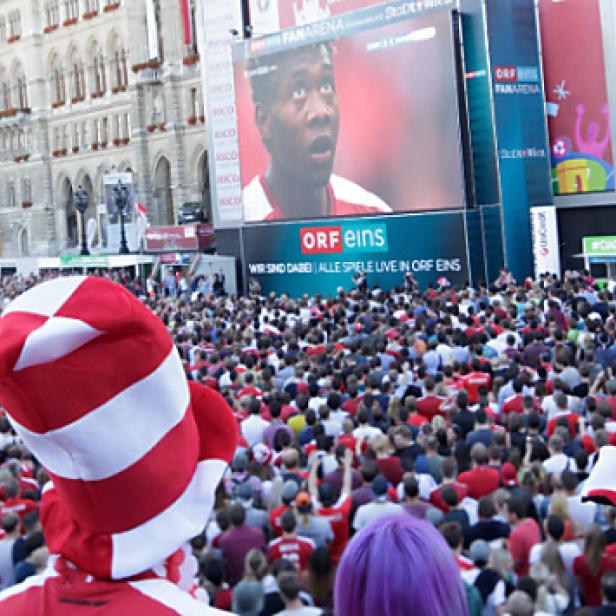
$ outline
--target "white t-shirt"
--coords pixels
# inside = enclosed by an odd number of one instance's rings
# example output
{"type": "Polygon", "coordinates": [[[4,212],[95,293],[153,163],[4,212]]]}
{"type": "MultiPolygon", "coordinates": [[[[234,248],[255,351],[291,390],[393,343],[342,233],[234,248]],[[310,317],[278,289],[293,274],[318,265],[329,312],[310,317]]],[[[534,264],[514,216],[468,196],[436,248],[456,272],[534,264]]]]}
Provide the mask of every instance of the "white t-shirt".
{"type": "MultiPolygon", "coordinates": [[[[580,547],[575,542],[564,542],[558,546],[558,548],[564,563],[569,573],[573,573],[573,562],[576,557],[582,554],[580,547]]],[[[541,557],[541,553],[545,543],[539,543],[532,546],[529,556],[529,563],[531,566],[540,562],[541,557]]]]}
{"type": "Polygon", "coordinates": [[[574,459],[569,457],[565,453],[560,453],[551,456],[543,462],[543,466],[547,473],[560,473],[567,469],[575,474],[578,470],[574,459]]]}
{"type": "Polygon", "coordinates": [[[360,506],[357,510],[353,522],[353,526],[355,530],[359,530],[371,522],[375,520],[386,516],[399,514],[404,511],[401,505],[387,501],[376,501],[360,506]]]}
{"type": "Polygon", "coordinates": [[[282,611],[276,613],[275,616],[320,616],[322,613],[322,609],[314,607],[305,606],[297,609],[286,609],[282,611]]]}

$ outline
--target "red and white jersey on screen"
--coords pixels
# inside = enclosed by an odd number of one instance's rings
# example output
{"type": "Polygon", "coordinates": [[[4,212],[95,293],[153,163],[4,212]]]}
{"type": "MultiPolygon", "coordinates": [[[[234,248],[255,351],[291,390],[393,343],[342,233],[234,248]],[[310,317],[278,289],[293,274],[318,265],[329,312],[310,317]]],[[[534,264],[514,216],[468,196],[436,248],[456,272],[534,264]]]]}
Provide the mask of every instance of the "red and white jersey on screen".
{"type": "Polygon", "coordinates": [[[62,559],[58,559],[60,566],[51,566],[42,574],[28,578],[22,583],[0,593],[0,613],[4,616],[85,616],[91,615],[102,616],[112,616],[123,614],[157,616],[187,615],[202,616],[222,616],[228,613],[210,607],[190,595],[168,580],[157,578],[128,581],[110,581],[98,580],[80,570],[69,570],[66,566],[62,566],[62,559]]]}
{"type": "MultiPolygon", "coordinates": [[[[330,212],[324,213],[323,217],[362,214],[390,213],[392,209],[379,197],[351,181],[336,175],[332,175],[327,185],[330,207],[330,212]]],[[[288,217],[283,210],[274,200],[264,176],[256,176],[243,190],[244,212],[245,221],[258,221],[281,220],[288,217]]]]}

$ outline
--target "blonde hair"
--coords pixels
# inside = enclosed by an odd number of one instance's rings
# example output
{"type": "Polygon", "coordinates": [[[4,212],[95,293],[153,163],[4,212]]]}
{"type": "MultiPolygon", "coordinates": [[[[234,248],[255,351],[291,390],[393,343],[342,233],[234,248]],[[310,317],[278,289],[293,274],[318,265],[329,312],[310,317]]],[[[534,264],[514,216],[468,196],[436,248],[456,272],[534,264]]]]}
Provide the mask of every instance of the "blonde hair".
{"type": "Polygon", "coordinates": [[[391,447],[391,443],[389,438],[383,434],[378,434],[373,437],[369,442],[370,447],[374,450],[377,455],[385,454],[389,453],[391,447]]]}
{"type": "Polygon", "coordinates": [[[243,580],[248,581],[261,581],[267,574],[268,568],[266,556],[260,549],[252,548],[246,555],[244,561],[244,576],[243,580]]]}

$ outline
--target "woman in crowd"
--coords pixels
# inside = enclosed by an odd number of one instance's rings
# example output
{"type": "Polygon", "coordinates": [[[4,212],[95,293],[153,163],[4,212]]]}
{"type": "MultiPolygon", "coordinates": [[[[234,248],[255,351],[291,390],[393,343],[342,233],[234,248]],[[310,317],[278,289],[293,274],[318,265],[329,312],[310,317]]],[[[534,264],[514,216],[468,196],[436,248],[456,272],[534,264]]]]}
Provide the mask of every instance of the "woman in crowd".
{"type": "Polygon", "coordinates": [[[453,554],[438,531],[430,524],[409,516],[395,516],[380,519],[368,525],[357,534],[349,544],[338,568],[334,597],[334,602],[337,614],[359,616],[407,616],[411,613],[416,616],[468,616],[468,609],[463,586],[453,554]]]}

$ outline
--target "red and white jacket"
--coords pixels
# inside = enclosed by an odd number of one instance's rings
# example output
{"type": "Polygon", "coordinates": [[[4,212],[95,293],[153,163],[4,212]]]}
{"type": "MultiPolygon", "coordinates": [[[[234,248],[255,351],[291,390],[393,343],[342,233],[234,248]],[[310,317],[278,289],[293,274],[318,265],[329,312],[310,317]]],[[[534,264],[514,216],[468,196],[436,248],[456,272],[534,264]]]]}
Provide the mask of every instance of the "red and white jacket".
{"type": "Polygon", "coordinates": [[[0,593],[0,613],[4,616],[113,616],[121,614],[131,615],[168,616],[179,614],[189,616],[222,616],[228,613],[210,607],[190,595],[175,584],[154,574],[138,576],[130,581],[118,581],[98,580],[86,573],[73,568],[63,558],[57,558],[43,574],[28,578],[23,582],[0,593]]]}

